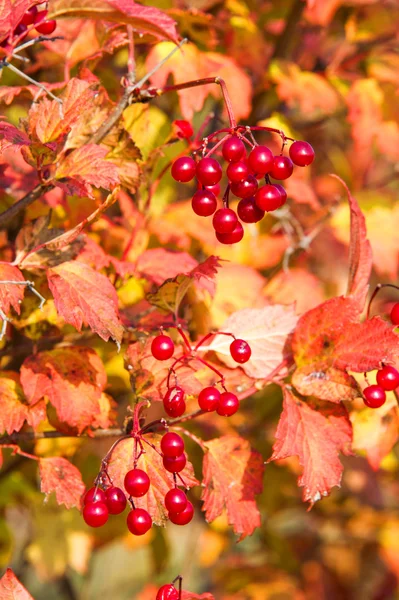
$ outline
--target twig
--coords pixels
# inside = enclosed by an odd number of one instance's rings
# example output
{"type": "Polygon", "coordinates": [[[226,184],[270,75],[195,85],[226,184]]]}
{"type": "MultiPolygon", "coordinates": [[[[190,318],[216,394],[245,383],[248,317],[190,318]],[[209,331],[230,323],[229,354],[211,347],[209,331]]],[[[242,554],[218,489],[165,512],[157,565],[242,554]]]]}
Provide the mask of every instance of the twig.
{"type": "Polygon", "coordinates": [[[39,184],[25,196],[5,211],[0,214],[0,231],[6,225],[23,210],[29,206],[46,192],[51,190],[55,186],[39,184]]]}
{"type": "Polygon", "coordinates": [[[10,435],[0,437],[0,446],[12,443],[35,441],[41,439],[68,438],[95,439],[124,436],[125,434],[124,430],[115,428],[116,429],[101,429],[91,432],[90,435],[85,434],[81,435],[75,435],[57,431],[29,432],[16,432],[10,435]]]}
{"type": "Polygon", "coordinates": [[[6,61],[3,61],[4,66],[11,70],[13,72],[42,90],[50,97],[59,104],[60,110],[60,115],[63,119],[63,103],[62,99],[56,96],[42,84],[38,82],[10,63],[6,61]]]}

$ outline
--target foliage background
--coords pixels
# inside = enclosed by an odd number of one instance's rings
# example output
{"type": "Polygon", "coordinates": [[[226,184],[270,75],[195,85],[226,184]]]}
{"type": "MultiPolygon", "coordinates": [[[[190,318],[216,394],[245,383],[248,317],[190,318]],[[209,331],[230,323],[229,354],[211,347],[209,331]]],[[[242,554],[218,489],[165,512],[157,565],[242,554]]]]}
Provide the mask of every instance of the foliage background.
{"type": "MultiPolygon", "coordinates": [[[[222,127],[225,119],[218,87],[197,88],[183,95],[171,94],[152,102],[150,109],[134,106],[126,112],[129,132],[146,160],[140,163],[141,183],[134,200],[139,212],[121,214],[115,206],[91,227],[89,235],[107,253],[120,259],[128,242],[130,247],[124,258],[134,264],[150,249],[161,247],[188,253],[199,261],[212,253],[229,260],[218,273],[215,297],[193,295],[184,312],[194,335],[222,325],[228,315],[243,307],[261,307],[271,302],[296,305],[298,314],[346,290],[349,214],[341,186],[328,173],[338,173],[348,184],[364,212],[374,257],[373,283],[396,280],[398,272],[399,210],[395,202],[399,145],[398,112],[399,57],[395,27],[399,14],[395,0],[308,0],[243,2],[239,0],[163,1],[144,3],[164,9],[177,21],[179,33],[191,39],[182,56],[176,56],[151,80],[156,85],[203,76],[223,75],[241,120],[252,125],[260,123],[284,129],[288,135],[311,142],[317,157],[311,169],[297,170],[288,185],[290,210],[299,224],[293,232],[291,216],[269,217],[248,230],[243,242],[231,248],[216,245],[210,228],[190,212],[187,187],[174,183],[168,173],[155,188],[147,211],[148,191],[167,161],[184,149],[185,142],[176,140],[173,120],[192,117],[195,132],[210,117],[209,130],[222,127]],[[287,246],[294,251],[288,272],[281,268],[287,246]],[[301,248],[311,232],[317,233],[306,251],[301,248]],[[153,151],[167,141],[165,157],[153,151]]],[[[399,419],[395,408],[385,415],[366,412],[358,405],[354,447],[361,449],[360,456],[343,458],[345,469],[342,485],[307,513],[296,480],[299,472],[297,460],[290,459],[266,466],[263,493],[258,498],[263,522],[253,535],[238,544],[224,516],[207,525],[200,510],[199,489],[192,491],[197,507],[195,521],[188,527],[153,528],[143,539],[128,535],[123,519],[113,519],[100,531],[88,530],[76,509],[67,511],[52,498],[45,502],[39,490],[36,463],[6,452],[0,476],[0,565],[11,566],[37,600],[93,600],[105,595],[120,600],[154,598],[154,586],[173,579],[178,572],[184,576],[186,590],[212,593],[220,600],[320,600],[336,598],[381,600],[399,598],[399,572],[398,453],[394,447],[399,419]]],[[[38,80],[51,83],[64,80],[66,55],[73,76],[89,67],[116,100],[126,68],[127,51],[124,45],[95,56],[102,37],[92,21],[60,20],[58,29],[67,40],[34,48],[32,72],[38,80]]],[[[206,438],[237,430],[266,458],[270,456],[281,405],[281,392],[272,384],[246,401],[231,422],[199,420],[191,425],[192,431],[206,438]]],[[[16,369],[46,336],[56,335],[60,327],[48,301],[44,319],[39,320],[35,298],[26,297],[12,355],[3,340],[0,352],[2,370],[16,369]]],[[[131,398],[128,375],[114,345],[68,327],[63,329],[65,339],[96,348],[105,365],[108,377],[107,394],[113,398],[121,426],[131,398]]],[[[77,465],[89,485],[111,441],[66,438],[26,444],[27,450],[42,456],[64,455],[77,465]]],[[[70,229],[97,208],[99,199],[50,196],[32,205],[25,214],[25,222],[46,214],[52,205],[51,226],[70,229]]],[[[123,319],[133,322],[149,285],[149,268],[143,267],[116,282],[123,319]]],[[[10,100],[8,86],[22,85],[16,74],[4,73],[0,93],[2,113],[14,124],[27,114],[32,98],[24,93],[10,100]]],[[[137,71],[141,76],[167,52],[164,42],[154,46],[145,42],[136,46],[137,71]]],[[[382,294],[372,311],[385,314],[397,296],[392,292],[382,294]]],[[[197,473],[201,472],[202,453],[193,444],[189,452],[197,473]]],[[[10,260],[9,240],[0,232],[1,260],[10,260]]],[[[2,211],[12,202],[5,193],[0,199],[2,211]]]]}

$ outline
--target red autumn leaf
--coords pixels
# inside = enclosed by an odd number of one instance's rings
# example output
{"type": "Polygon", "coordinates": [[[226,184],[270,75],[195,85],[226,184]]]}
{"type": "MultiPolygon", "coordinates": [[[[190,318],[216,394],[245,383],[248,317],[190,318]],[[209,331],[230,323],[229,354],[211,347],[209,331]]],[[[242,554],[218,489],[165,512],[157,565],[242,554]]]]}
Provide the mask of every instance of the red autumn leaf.
{"type": "MultiPolygon", "coordinates": [[[[294,329],[298,318],[295,314],[294,308],[281,305],[272,305],[257,309],[243,309],[233,313],[221,327],[221,331],[232,333],[238,338],[247,341],[251,348],[252,353],[249,361],[241,365],[247,376],[255,378],[265,378],[288,357],[290,353],[288,345],[288,341],[291,333],[294,329]]],[[[236,367],[237,363],[232,359],[229,350],[232,338],[222,335],[214,337],[208,348],[217,352],[220,359],[229,367],[236,367]]]]}
{"type": "Polygon", "coordinates": [[[338,369],[359,372],[366,372],[380,367],[383,362],[390,363],[394,361],[399,352],[399,337],[394,333],[392,325],[377,316],[363,322],[358,322],[359,306],[356,297],[338,297],[329,300],[301,316],[294,333],[292,345],[295,361],[298,367],[311,364],[327,367],[332,366],[338,369]]]}
{"type": "Polygon", "coordinates": [[[20,270],[16,267],[8,263],[0,262],[0,309],[6,314],[8,313],[11,307],[20,315],[20,304],[23,300],[26,286],[24,285],[7,284],[1,282],[8,281],[24,282],[25,280],[20,270]]]}
{"type": "Polygon", "coordinates": [[[227,512],[229,524],[233,526],[234,532],[240,535],[240,540],[253,533],[256,527],[260,526],[261,521],[260,516],[255,500],[255,496],[261,493],[263,488],[263,458],[259,453],[251,449],[248,441],[237,436],[228,435],[204,443],[207,450],[204,457],[203,466],[203,483],[204,489],[202,493],[203,507],[208,522],[212,522],[215,518],[222,514],[224,507],[227,512]]]}
{"type": "Polygon", "coordinates": [[[199,264],[192,256],[185,252],[174,252],[161,248],[152,248],[141,254],[137,262],[137,269],[143,276],[152,281],[159,286],[167,279],[176,278],[179,274],[189,272],[199,264]]]}
{"type": "Polygon", "coordinates": [[[274,304],[281,304],[290,305],[294,303],[297,314],[301,314],[323,302],[325,296],[322,283],[316,276],[304,268],[295,267],[288,270],[289,271],[282,270],[269,280],[263,292],[268,299],[274,304]]]}
{"type": "MultiPolygon", "coordinates": [[[[145,439],[156,447],[157,451],[144,443],[143,445],[145,452],[140,458],[137,466],[148,474],[151,484],[149,491],[144,497],[135,499],[135,505],[148,511],[156,525],[163,525],[167,518],[167,512],[164,503],[164,498],[166,494],[174,485],[173,475],[165,470],[160,453],[160,441],[163,435],[157,434],[146,434],[145,439]]],[[[134,441],[132,437],[119,443],[113,452],[108,468],[108,472],[114,484],[124,490],[124,478],[126,473],[134,467],[134,441]]],[[[199,483],[195,478],[193,469],[191,463],[188,461],[186,466],[180,474],[184,481],[187,488],[191,488],[199,483]]]]}
{"type": "MultiPolygon", "coordinates": [[[[182,354],[176,347],[175,352],[175,356],[168,360],[162,361],[158,361],[152,355],[151,350],[152,336],[144,342],[140,341],[129,345],[126,354],[125,360],[131,379],[133,390],[137,396],[141,396],[153,401],[161,401],[167,390],[167,379],[170,367],[174,364],[175,358],[182,354]]],[[[179,385],[183,387],[186,393],[196,395],[201,391],[202,385],[195,375],[201,364],[191,361],[188,365],[177,364],[175,370],[179,385]]]]}
{"type": "Polygon", "coordinates": [[[84,484],[79,470],[66,459],[61,457],[53,457],[49,458],[39,458],[39,470],[41,481],[41,491],[47,495],[55,492],[58,504],[64,504],[68,509],[74,507],[80,507],[81,497],[85,490],[85,484],[84,484]]]}
{"type": "Polygon", "coordinates": [[[75,123],[82,117],[82,113],[91,109],[93,99],[95,91],[89,82],[76,78],[72,78],[68,83],[65,89],[60,96],[63,102],[61,111],[59,102],[44,97],[40,102],[32,104],[29,114],[29,133],[37,138],[43,144],[56,141],[67,134],[75,123]]]}
{"type": "Polygon", "coordinates": [[[18,147],[31,144],[30,138],[22,131],[17,128],[13,125],[2,121],[0,121],[0,154],[9,147],[18,147]]]}
{"type": "Polygon", "coordinates": [[[34,600],[33,598],[26,589],[20,582],[10,568],[7,568],[6,572],[0,580],[0,596],[1,600],[34,600]]]}
{"type": "Polygon", "coordinates": [[[366,299],[369,287],[369,281],[371,273],[373,260],[371,247],[367,237],[366,225],[365,218],[357,202],[350,192],[348,187],[342,179],[335,175],[332,176],[338,179],[347,191],[350,210],[350,245],[349,268],[349,275],[347,291],[347,295],[351,295],[357,298],[359,302],[360,309],[363,309],[366,299]]]}
{"type": "Polygon", "coordinates": [[[44,352],[28,357],[24,362],[21,368],[21,382],[26,396],[31,404],[34,404],[46,396],[56,409],[59,419],[78,429],[79,432],[96,422],[101,412],[100,401],[101,394],[105,387],[107,380],[105,371],[101,360],[94,350],[83,347],[67,347],[44,352]]]}
{"type": "Polygon", "coordinates": [[[110,337],[119,345],[123,335],[123,328],[118,317],[118,299],[115,289],[107,277],[97,272],[87,265],[76,261],[68,261],[47,271],[48,284],[53,295],[58,313],[64,318],[66,322],[73,325],[80,332],[83,325],[87,325],[103,339],[107,342],[110,337]]]}
{"type": "Polygon", "coordinates": [[[132,26],[134,30],[140,33],[149,34],[159,39],[169,39],[177,43],[179,37],[176,30],[176,24],[167,14],[157,8],[149,6],[145,6],[136,3],[131,0],[91,0],[89,4],[85,3],[84,0],[50,0],[49,5],[49,17],[53,19],[76,17],[81,18],[115,22],[119,25],[123,23],[132,26]]]}
{"type": "Polygon", "coordinates": [[[57,168],[55,175],[56,179],[55,183],[69,194],[75,193],[80,196],[86,196],[93,197],[92,190],[92,186],[109,190],[111,186],[119,183],[118,168],[111,162],[104,159],[108,151],[106,148],[93,144],[88,144],[74,150],[59,162],[57,168]],[[74,191],[69,186],[75,186],[74,191]]]}
{"type": "Polygon", "coordinates": [[[28,407],[24,402],[24,397],[22,389],[18,382],[18,377],[8,377],[7,371],[0,375],[0,432],[2,435],[5,431],[9,435],[16,431],[20,431],[28,414],[28,407]]]}
{"type": "Polygon", "coordinates": [[[0,3],[0,41],[6,38],[20,21],[27,9],[32,4],[31,0],[2,0],[0,3]]]}
{"type": "Polygon", "coordinates": [[[301,395],[308,396],[314,396],[321,400],[325,400],[337,403],[344,400],[352,400],[361,396],[361,392],[355,379],[344,371],[331,367],[325,368],[325,364],[318,367],[317,363],[313,363],[296,369],[291,380],[292,384],[301,395]]]}
{"type": "Polygon", "coordinates": [[[335,405],[312,401],[303,402],[291,392],[288,388],[284,388],[283,410],[275,435],[276,439],[273,449],[273,453],[268,462],[294,456],[298,456],[303,472],[298,481],[299,486],[304,487],[303,494],[303,500],[313,504],[324,496],[328,495],[334,486],[340,486],[343,467],[339,459],[339,452],[351,455],[352,429],[346,408],[341,404],[335,405]]]}

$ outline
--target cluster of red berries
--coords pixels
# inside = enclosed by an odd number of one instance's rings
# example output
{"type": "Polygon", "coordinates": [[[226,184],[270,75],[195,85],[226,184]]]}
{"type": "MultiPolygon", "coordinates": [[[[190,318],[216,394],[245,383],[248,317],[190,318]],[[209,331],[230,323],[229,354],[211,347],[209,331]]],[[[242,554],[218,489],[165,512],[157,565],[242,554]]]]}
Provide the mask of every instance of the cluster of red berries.
{"type": "Polygon", "coordinates": [[[390,365],[386,365],[377,372],[376,380],[377,378],[377,384],[368,386],[363,390],[364,402],[367,407],[372,408],[380,408],[386,401],[386,391],[393,391],[399,387],[399,371],[394,367],[390,365]]]}
{"type": "MultiPolygon", "coordinates": [[[[124,479],[125,493],[121,488],[111,485],[104,490],[98,485],[89,489],[84,496],[83,518],[90,527],[99,527],[104,525],[108,520],[109,515],[116,515],[121,513],[125,510],[128,498],[132,508],[127,517],[127,526],[130,532],[135,535],[143,535],[152,527],[152,519],[147,510],[135,507],[133,498],[140,498],[146,495],[150,487],[150,478],[144,470],[135,467],[127,472],[124,479]]],[[[187,461],[184,451],[184,441],[177,433],[169,432],[162,437],[161,448],[164,468],[175,476],[183,470],[187,461]]],[[[164,501],[171,522],[178,525],[186,525],[192,520],[194,512],[193,505],[187,498],[185,492],[175,486],[166,493],[164,501]]]]}
{"type": "MultiPolygon", "coordinates": [[[[222,383],[223,390],[225,391],[221,392],[214,386],[205,387],[200,393],[198,397],[198,403],[200,408],[207,412],[215,411],[221,416],[231,416],[236,413],[239,407],[239,401],[236,395],[226,390],[222,383]]],[[[163,400],[164,407],[165,411],[170,417],[177,418],[183,415],[186,409],[185,396],[185,392],[183,388],[178,385],[170,386],[169,384],[170,378],[168,378],[168,388],[163,400]]],[[[151,352],[154,358],[160,361],[167,360],[173,356],[175,348],[173,340],[168,336],[162,333],[154,338],[151,345],[151,352]]],[[[245,340],[234,338],[230,346],[230,353],[233,359],[238,363],[242,364],[248,361],[251,356],[251,349],[249,345],[245,340]]],[[[182,357],[176,361],[177,363],[182,357]]]]}
{"type": "Polygon", "coordinates": [[[46,19],[48,12],[47,10],[38,10],[37,6],[33,6],[27,10],[18,24],[10,36],[1,44],[4,46],[11,44],[13,39],[18,38],[19,42],[29,32],[27,31],[34,29],[39,33],[43,35],[51,35],[55,30],[57,25],[55,20],[48,20],[46,19]]]}
{"type": "MultiPolygon", "coordinates": [[[[270,178],[279,181],[287,179],[292,175],[294,164],[302,167],[310,165],[314,159],[314,151],[311,145],[304,141],[294,141],[289,148],[289,156],[279,155],[275,156],[267,146],[258,145],[243,135],[231,134],[224,141],[221,148],[222,155],[228,164],[226,171],[228,182],[223,198],[223,206],[217,210],[218,203],[217,197],[220,192],[220,183],[223,173],[222,168],[218,160],[209,156],[219,147],[219,143],[198,161],[188,156],[180,157],[173,163],[171,173],[176,181],[186,183],[192,181],[196,177],[199,187],[192,199],[192,208],[197,215],[205,217],[213,215],[213,225],[218,241],[224,244],[238,243],[243,238],[244,232],[240,220],[245,223],[255,223],[261,220],[266,212],[274,211],[284,205],[287,199],[287,194],[283,186],[278,183],[272,183],[270,178]],[[237,214],[229,206],[229,196],[230,192],[240,199],[237,208],[237,214]],[[245,142],[252,148],[247,156],[245,142]],[[264,177],[265,185],[259,186],[258,181],[264,177]]],[[[202,153],[205,154],[206,143],[202,153]]],[[[284,138],[284,142],[289,138],[284,138]]]]}

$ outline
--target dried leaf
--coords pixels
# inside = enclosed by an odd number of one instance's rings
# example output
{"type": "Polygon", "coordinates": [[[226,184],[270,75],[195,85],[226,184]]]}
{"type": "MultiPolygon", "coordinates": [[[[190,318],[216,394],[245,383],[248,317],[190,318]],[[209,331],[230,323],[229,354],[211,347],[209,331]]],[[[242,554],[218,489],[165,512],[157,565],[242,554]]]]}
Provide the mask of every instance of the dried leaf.
{"type": "Polygon", "coordinates": [[[301,395],[308,396],[314,396],[319,399],[338,403],[344,400],[353,400],[361,395],[360,389],[355,379],[344,371],[330,367],[326,368],[322,364],[319,369],[317,363],[296,369],[292,377],[292,384],[301,395]]]}
{"type": "Polygon", "coordinates": [[[1,600],[34,600],[33,598],[26,589],[20,582],[10,568],[7,568],[6,572],[0,580],[0,594],[1,600]]]}
{"type": "Polygon", "coordinates": [[[74,507],[80,507],[82,495],[85,491],[85,487],[79,470],[66,459],[61,457],[53,457],[49,458],[43,458],[39,459],[39,469],[41,481],[41,491],[47,495],[55,491],[56,499],[59,504],[64,504],[68,509],[74,507]]]}
{"type": "Polygon", "coordinates": [[[253,533],[256,528],[260,526],[261,521],[259,512],[256,505],[255,496],[261,493],[263,488],[263,458],[259,453],[251,449],[248,441],[236,436],[225,436],[204,443],[207,450],[204,457],[203,468],[203,474],[204,478],[202,484],[205,488],[202,493],[203,507],[208,522],[212,522],[215,518],[221,515],[224,508],[226,508],[229,524],[233,526],[234,532],[240,535],[240,540],[253,533]]]}
{"type": "Polygon", "coordinates": [[[343,468],[339,458],[339,452],[351,455],[352,429],[346,409],[343,405],[335,405],[312,401],[304,402],[298,399],[288,388],[284,388],[283,411],[275,435],[276,439],[273,449],[273,453],[268,462],[294,456],[298,456],[303,472],[298,481],[299,486],[304,487],[303,494],[303,500],[313,504],[324,496],[328,495],[334,486],[340,486],[343,468]]]}
{"type": "Polygon", "coordinates": [[[122,339],[123,331],[118,314],[118,301],[115,289],[107,277],[95,271],[85,264],[74,261],[69,261],[47,271],[48,284],[53,295],[58,313],[64,318],[66,322],[72,324],[79,332],[85,323],[103,339],[107,342],[110,337],[119,345],[122,339]]]}

